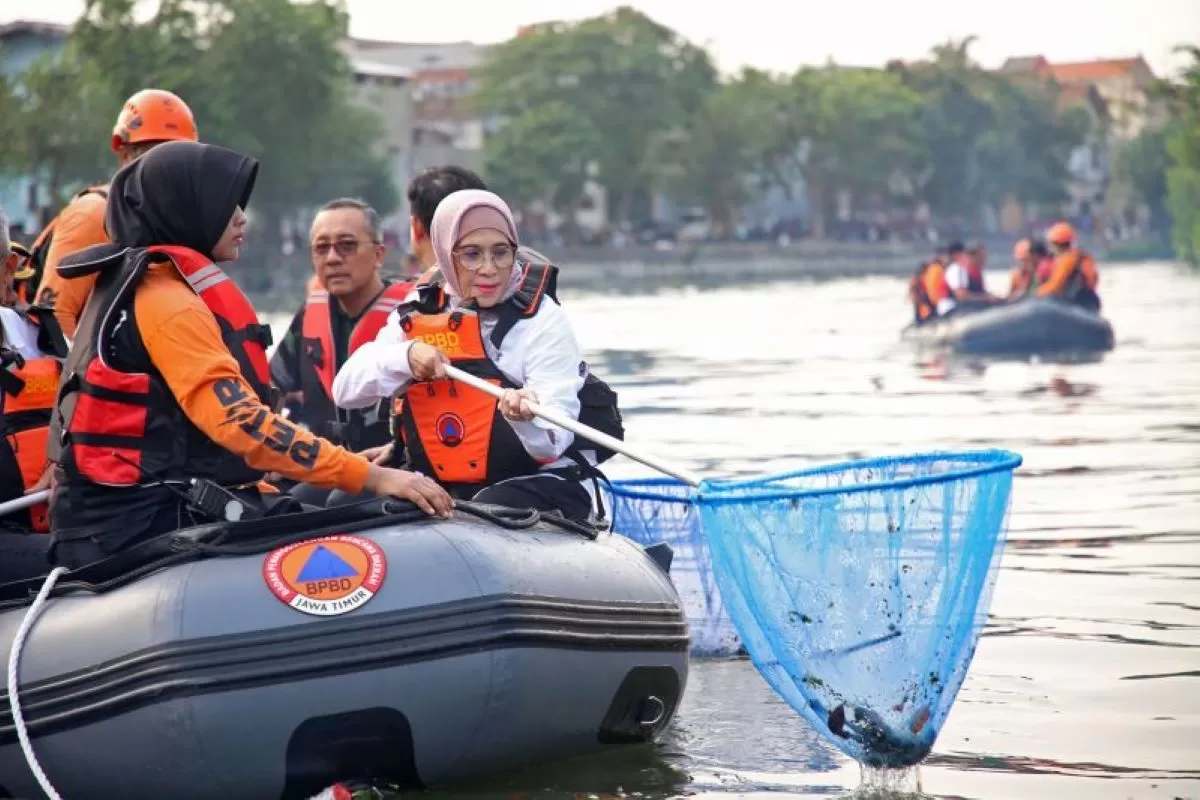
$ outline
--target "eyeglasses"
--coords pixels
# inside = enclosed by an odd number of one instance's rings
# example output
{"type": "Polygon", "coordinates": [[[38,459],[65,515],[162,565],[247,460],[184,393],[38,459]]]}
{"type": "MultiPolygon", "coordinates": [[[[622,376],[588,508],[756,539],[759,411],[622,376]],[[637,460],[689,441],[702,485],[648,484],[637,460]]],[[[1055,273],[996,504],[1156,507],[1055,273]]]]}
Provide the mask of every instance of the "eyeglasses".
{"type": "MultiPolygon", "coordinates": [[[[320,242],[312,244],[311,249],[313,255],[319,258],[323,258],[327,256],[334,248],[340,257],[346,258],[355,255],[359,250],[360,246],[365,243],[355,239],[340,239],[335,242],[320,242]]],[[[378,242],[367,242],[364,244],[378,244],[378,242]]]]}
{"type": "Polygon", "coordinates": [[[458,264],[468,271],[473,272],[481,268],[486,260],[490,259],[493,265],[498,269],[505,269],[512,266],[515,261],[516,249],[508,244],[500,244],[487,249],[477,246],[468,246],[452,251],[458,264]]]}

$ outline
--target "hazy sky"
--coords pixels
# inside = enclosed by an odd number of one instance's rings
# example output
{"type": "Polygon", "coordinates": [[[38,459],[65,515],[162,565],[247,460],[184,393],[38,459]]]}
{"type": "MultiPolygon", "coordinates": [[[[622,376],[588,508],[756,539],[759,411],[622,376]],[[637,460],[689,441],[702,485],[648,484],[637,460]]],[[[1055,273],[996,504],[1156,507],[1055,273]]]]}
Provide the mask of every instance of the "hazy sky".
{"type": "MultiPolygon", "coordinates": [[[[828,57],[845,64],[878,65],[891,58],[915,59],[946,38],[975,34],[980,38],[972,52],[986,67],[998,66],[1007,55],[1044,54],[1053,62],[1142,54],[1159,75],[1175,71],[1184,61],[1171,53],[1172,47],[1183,42],[1200,43],[1200,0],[820,0],[625,0],[632,5],[711,50],[723,71],[746,65],[787,72],[804,63],[823,63],[828,57]]],[[[500,41],[511,37],[519,25],[551,19],[583,18],[620,6],[619,0],[347,0],[352,13],[353,36],[410,41],[500,41]]],[[[0,0],[0,22],[21,18],[70,22],[83,6],[82,0],[0,0]]]]}

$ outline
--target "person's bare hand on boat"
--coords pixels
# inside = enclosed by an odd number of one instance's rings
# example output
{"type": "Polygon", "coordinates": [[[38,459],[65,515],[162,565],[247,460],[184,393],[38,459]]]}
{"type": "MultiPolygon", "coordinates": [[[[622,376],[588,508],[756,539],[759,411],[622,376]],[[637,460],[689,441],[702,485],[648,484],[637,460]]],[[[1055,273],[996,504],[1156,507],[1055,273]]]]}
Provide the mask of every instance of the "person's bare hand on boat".
{"type": "Polygon", "coordinates": [[[417,381],[425,381],[446,378],[445,365],[450,363],[449,357],[443,352],[437,348],[424,342],[414,341],[410,346],[408,353],[408,359],[412,376],[417,381]]]}
{"type": "Polygon", "coordinates": [[[391,496],[411,501],[429,515],[445,518],[450,517],[454,504],[453,500],[447,492],[433,480],[418,473],[371,464],[365,488],[374,494],[381,496],[391,496]]]}
{"type": "Polygon", "coordinates": [[[373,464],[385,466],[390,459],[394,451],[394,442],[388,442],[386,444],[365,449],[359,453],[361,455],[373,464]]]}

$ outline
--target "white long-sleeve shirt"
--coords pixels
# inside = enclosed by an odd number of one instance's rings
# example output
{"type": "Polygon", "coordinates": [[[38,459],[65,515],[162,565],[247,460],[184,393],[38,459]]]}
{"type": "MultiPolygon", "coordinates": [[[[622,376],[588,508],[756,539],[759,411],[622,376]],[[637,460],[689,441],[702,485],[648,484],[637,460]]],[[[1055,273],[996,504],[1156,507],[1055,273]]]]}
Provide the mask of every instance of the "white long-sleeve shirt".
{"type": "Polygon", "coordinates": [[[970,277],[966,267],[957,262],[953,262],[945,270],[945,281],[950,291],[948,296],[939,301],[937,308],[938,314],[946,314],[958,305],[956,291],[969,289],[970,277]]]}
{"type": "MultiPolygon", "coordinates": [[[[496,324],[496,315],[483,308],[479,313],[485,352],[507,378],[515,384],[533,391],[541,405],[577,419],[580,409],[578,394],[583,385],[586,368],[581,351],[565,314],[557,303],[545,297],[534,316],[517,322],[502,341],[502,348],[498,353],[489,337],[496,324]]],[[[332,386],[333,399],[339,407],[350,409],[366,407],[407,387],[413,381],[407,353],[412,343],[401,328],[399,315],[393,314],[375,340],[359,347],[338,371],[332,386]]],[[[535,417],[532,421],[508,421],[529,454],[551,469],[575,463],[562,455],[574,440],[574,434],[535,417]]]]}
{"type": "Polygon", "coordinates": [[[37,344],[38,331],[35,325],[22,317],[15,309],[7,307],[0,307],[0,325],[3,331],[1,335],[4,346],[16,351],[27,360],[37,359],[43,355],[37,344]]]}

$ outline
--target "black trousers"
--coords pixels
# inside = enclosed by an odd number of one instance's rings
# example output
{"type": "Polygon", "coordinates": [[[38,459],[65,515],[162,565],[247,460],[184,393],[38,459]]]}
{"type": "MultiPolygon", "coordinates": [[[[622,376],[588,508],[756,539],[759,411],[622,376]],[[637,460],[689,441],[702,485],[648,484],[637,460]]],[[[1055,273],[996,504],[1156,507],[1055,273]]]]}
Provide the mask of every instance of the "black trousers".
{"type": "MultiPolygon", "coordinates": [[[[584,522],[588,520],[592,511],[592,499],[586,489],[577,481],[546,473],[510,479],[484,488],[470,497],[472,501],[521,509],[533,509],[549,512],[559,511],[568,519],[584,522]]],[[[330,494],[327,507],[352,504],[373,497],[370,493],[352,495],[336,489],[330,494]]]]}
{"type": "Polygon", "coordinates": [[[50,538],[48,534],[11,531],[0,529],[0,583],[22,580],[45,576],[52,569],[49,557],[50,538]]]}

